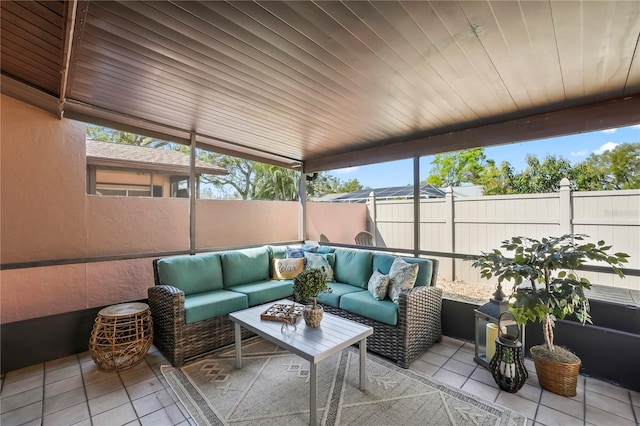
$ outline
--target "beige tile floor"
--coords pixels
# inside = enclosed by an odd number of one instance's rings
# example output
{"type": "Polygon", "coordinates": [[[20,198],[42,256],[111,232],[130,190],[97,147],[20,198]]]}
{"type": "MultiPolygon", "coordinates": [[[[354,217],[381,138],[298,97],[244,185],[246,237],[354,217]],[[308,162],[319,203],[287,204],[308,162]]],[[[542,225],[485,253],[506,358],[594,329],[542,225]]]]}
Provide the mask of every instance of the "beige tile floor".
{"type": "MultiPolygon", "coordinates": [[[[2,387],[0,392],[1,426],[23,425],[106,425],[110,426],[129,425],[196,425],[186,410],[177,399],[160,373],[160,364],[168,364],[160,352],[152,348],[142,363],[132,369],[109,373],[98,370],[87,352],[9,372],[2,377],[2,387]]],[[[442,343],[437,344],[411,365],[411,369],[433,377],[484,399],[510,408],[528,417],[528,425],[602,425],[609,426],[638,425],[640,421],[640,393],[621,388],[596,379],[580,376],[577,396],[572,398],[561,397],[539,388],[532,361],[525,360],[531,377],[517,395],[500,391],[489,372],[473,361],[474,345],[444,336],[442,343]]]]}

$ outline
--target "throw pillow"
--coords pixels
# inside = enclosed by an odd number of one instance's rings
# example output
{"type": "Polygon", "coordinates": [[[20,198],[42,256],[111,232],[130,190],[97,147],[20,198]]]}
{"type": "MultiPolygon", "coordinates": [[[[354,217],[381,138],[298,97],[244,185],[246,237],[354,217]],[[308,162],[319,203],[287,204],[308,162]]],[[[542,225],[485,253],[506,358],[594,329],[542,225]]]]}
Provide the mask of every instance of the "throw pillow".
{"type": "Polygon", "coordinates": [[[277,280],[281,280],[292,279],[304,270],[304,258],[293,258],[291,259],[273,259],[273,279],[277,280]]]}
{"type": "Polygon", "coordinates": [[[317,250],[317,246],[289,247],[288,245],[286,248],[286,257],[289,258],[304,258],[304,253],[306,252],[315,253],[317,250]]]}
{"type": "Polygon", "coordinates": [[[305,269],[321,269],[324,273],[327,281],[334,281],[334,274],[333,269],[328,258],[329,254],[318,254],[306,252],[305,251],[304,256],[306,261],[306,265],[305,269]]]}
{"type": "Polygon", "coordinates": [[[393,302],[397,304],[399,301],[399,296],[401,292],[411,290],[414,286],[417,278],[419,266],[418,264],[410,264],[400,258],[396,258],[391,267],[389,273],[390,281],[388,291],[389,296],[393,302]]]}
{"type": "Polygon", "coordinates": [[[368,284],[368,290],[373,296],[377,300],[383,300],[386,296],[390,279],[388,275],[384,275],[378,270],[376,270],[369,279],[368,284]]]}

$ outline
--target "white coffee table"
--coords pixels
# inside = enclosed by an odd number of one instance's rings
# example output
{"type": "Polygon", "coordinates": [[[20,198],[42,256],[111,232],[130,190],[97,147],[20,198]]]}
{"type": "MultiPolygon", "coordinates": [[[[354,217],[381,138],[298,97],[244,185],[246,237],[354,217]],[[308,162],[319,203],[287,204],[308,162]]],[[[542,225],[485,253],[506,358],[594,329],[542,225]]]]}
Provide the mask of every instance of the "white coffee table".
{"type": "Polygon", "coordinates": [[[291,300],[280,300],[229,314],[229,318],[235,323],[235,347],[236,367],[241,369],[241,327],[245,327],[265,339],[301,357],[310,362],[310,424],[315,425],[317,421],[317,364],[321,361],[359,341],[359,389],[364,390],[366,386],[365,368],[366,364],[366,337],[373,333],[373,328],[328,313],[324,313],[321,326],[317,328],[307,327],[303,319],[299,318],[295,332],[291,327],[283,331],[282,323],[265,320],[261,320],[260,315],[269,307],[275,303],[281,303],[292,304],[291,300]]]}

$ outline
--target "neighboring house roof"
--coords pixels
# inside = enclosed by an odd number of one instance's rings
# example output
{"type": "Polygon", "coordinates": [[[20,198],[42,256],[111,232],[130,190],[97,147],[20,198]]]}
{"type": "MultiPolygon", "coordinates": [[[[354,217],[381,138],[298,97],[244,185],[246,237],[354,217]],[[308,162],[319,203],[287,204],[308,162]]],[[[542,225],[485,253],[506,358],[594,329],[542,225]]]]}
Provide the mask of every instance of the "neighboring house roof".
{"type": "MultiPolygon", "coordinates": [[[[165,172],[189,175],[190,156],[170,149],[162,149],[91,140],[89,138],[86,142],[86,152],[87,164],[99,166],[165,172]]],[[[227,170],[202,160],[196,159],[196,174],[227,175],[227,170]]]]}
{"type": "MultiPolygon", "coordinates": [[[[483,186],[479,185],[470,185],[468,186],[460,186],[452,188],[454,196],[459,197],[480,197],[484,195],[483,186]]],[[[443,191],[446,191],[447,188],[439,188],[443,191]]]]}
{"type": "MultiPolygon", "coordinates": [[[[386,199],[413,198],[413,185],[407,185],[405,186],[390,187],[371,189],[364,189],[352,192],[333,199],[331,202],[340,202],[363,203],[368,199],[371,192],[375,193],[376,199],[386,199]]],[[[420,185],[420,198],[442,198],[445,196],[445,192],[431,185],[420,185]]]]}
{"type": "Polygon", "coordinates": [[[310,201],[317,202],[331,202],[335,200],[335,199],[343,196],[347,194],[348,193],[330,193],[324,195],[320,197],[308,197],[309,202],[310,201]]]}

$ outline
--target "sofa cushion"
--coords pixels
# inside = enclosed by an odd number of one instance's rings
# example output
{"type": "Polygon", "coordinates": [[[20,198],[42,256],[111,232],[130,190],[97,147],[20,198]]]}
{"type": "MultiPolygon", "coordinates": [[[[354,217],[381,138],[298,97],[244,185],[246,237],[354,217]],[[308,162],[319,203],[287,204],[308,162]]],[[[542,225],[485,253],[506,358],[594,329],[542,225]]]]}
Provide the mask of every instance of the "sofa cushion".
{"type": "Polygon", "coordinates": [[[327,281],[334,281],[334,272],[332,263],[335,264],[335,256],[333,253],[327,254],[320,254],[305,252],[304,256],[306,263],[305,269],[319,269],[323,271],[327,281]]]}
{"type": "Polygon", "coordinates": [[[343,295],[340,300],[340,308],[358,315],[393,326],[397,325],[398,309],[398,305],[387,299],[380,301],[376,300],[369,291],[362,291],[343,295]]]}
{"type": "Polygon", "coordinates": [[[266,280],[245,284],[241,284],[231,287],[232,292],[237,292],[247,295],[249,306],[254,306],[273,301],[289,297],[293,295],[293,280],[266,280]]]}
{"type": "MultiPolygon", "coordinates": [[[[430,286],[433,272],[433,263],[431,259],[405,257],[401,258],[408,263],[414,264],[415,263],[419,264],[418,275],[416,279],[415,286],[430,286]]],[[[379,269],[384,274],[388,274],[393,263],[397,256],[381,253],[374,253],[373,258],[373,270],[379,269]]]]}
{"type": "Polygon", "coordinates": [[[248,300],[245,294],[235,292],[227,290],[216,290],[208,292],[195,294],[185,296],[185,322],[188,324],[193,323],[211,318],[223,316],[236,311],[248,308],[248,300]]]}
{"type": "Polygon", "coordinates": [[[207,253],[205,254],[176,256],[158,259],[157,264],[158,279],[160,284],[170,285],[180,289],[187,295],[205,292],[223,288],[223,277],[219,253],[207,253]]]}
{"type": "Polygon", "coordinates": [[[284,280],[286,279],[291,280],[305,269],[305,263],[304,259],[300,258],[284,259],[276,259],[272,259],[273,265],[273,272],[272,276],[274,280],[284,280]]]}
{"type": "Polygon", "coordinates": [[[386,297],[389,284],[390,280],[389,276],[382,274],[379,270],[375,270],[369,280],[368,285],[368,291],[373,295],[376,300],[382,300],[386,297]]]}
{"type": "Polygon", "coordinates": [[[228,288],[236,285],[250,283],[260,281],[269,280],[269,272],[270,268],[269,261],[269,251],[267,247],[264,247],[238,250],[236,251],[225,252],[221,254],[221,258],[224,281],[224,288],[228,288]]]}
{"type": "Polygon", "coordinates": [[[365,289],[367,288],[368,281],[373,272],[372,265],[372,252],[368,251],[363,251],[344,249],[335,249],[336,260],[334,272],[335,281],[348,284],[365,289]]]}
{"type": "Polygon", "coordinates": [[[349,293],[358,292],[369,292],[354,286],[347,284],[335,282],[328,282],[327,285],[333,291],[330,293],[320,293],[316,299],[320,303],[329,305],[334,307],[339,308],[340,300],[341,296],[349,293]]]}
{"type": "Polygon", "coordinates": [[[269,253],[271,258],[282,259],[286,258],[286,246],[268,246],[269,253]]]}
{"type": "Polygon", "coordinates": [[[401,258],[396,258],[391,267],[389,274],[390,281],[388,289],[388,297],[395,303],[399,303],[399,296],[401,292],[408,292],[414,287],[419,268],[418,264],[412,264],[408,263],[401,258]]]}

